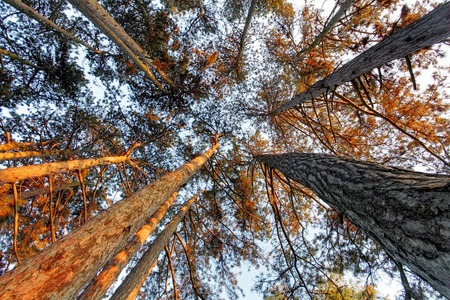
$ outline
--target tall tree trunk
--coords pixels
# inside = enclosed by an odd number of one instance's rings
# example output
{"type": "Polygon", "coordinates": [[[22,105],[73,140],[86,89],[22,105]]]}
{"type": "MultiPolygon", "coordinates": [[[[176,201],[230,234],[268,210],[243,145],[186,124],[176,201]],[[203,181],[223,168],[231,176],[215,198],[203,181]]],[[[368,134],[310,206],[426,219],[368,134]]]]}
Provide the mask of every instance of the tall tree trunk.
{"type": "Polygon", "coordinates": [[[297,181],[312,190],[323,200],[343,214],[354,224],[377,242],[395,259],[405,265],[425,280],[438,291],[447,297],[450,297],[450,176],[421,173],[370,163],[319,154],[305,154],[292,153],[280,155],[267,155],[257,156],[256,160],[271,168],[277,169],[286,176],[297,181]]]}
{"type": "Polygon", "coordinates": [[[239,65],[244,47],[245,41],[246,36],[249,28],[256,4],[257,0],[252,0],[248,13],[245,24],[242,34],[239,47],[237,59],[236,64],[239,65]]]}
{"type": "Polygon", "coordinates": [[[94,300],[101,299],[111,285],[117,278],[123,269],[135,255],[153,231],[172,204],[178,193],[176,192],[170,196],[144,225],[136,232],[131,240],[127,243],[126,247],[107,263],[100,273],[94,278],[88,286],[77,299],[80,300],[94,300]]]}
{"type": "Polygon", "coordinates": [[[322,80],[315,83],[306,91],[301,93],[282,105],[270,114],[272,116],[298,105],[308,100],[313,99],[325,93],[333,91],[336,87],[343,84],[393,60],[405,57],[414,52],[428,47],[445,39],[450,36],[450,1],[441,5],[425,16],[385,39],[362,53],[322,80]]]}
{"type": "Polygon", "coordinates": [[[67,161],[42,164],[19,167],[14,167],[0,170],[0,183],[10,183],[15,182],[29,178],[37,177],[47,175],[54,173],[61,173],[75,170],[79,170],[101,165],[120,163],[129,159],[129,156],[117,156],[113,157],[107,157],[91,159],[67,161]]]}
{"type": "Polygon", "coordinates": [[[18,0],[2,0],[9,4],[18,10],[48,27],[57,31],[63,34],[70,39],[75,42],[83,45],[94,52],[99,53],[99,51],[94,49],[93,47],[77,38],[65,30],[61,28],[53,22],[49,20],[24,3],[18,0]]]}
{"type": "Polygon", "coordinates": [[[180,210],[178,213],[153,242],[136,265],[117,289],[110,300],[134,300],[146,279],[150,273],[157,260],[159,255],[166,246],[172,236],[175,232],[179,223],[184,217],[189,210],[191,206],[200,194],[200,193],[191,198],[180,210]]]}
{"type": "Polygon", "coordinates": [[[300,51],[297,55],[298,56],[311,50],[317,46],[320,42],[326,35],[342,17],[345,13],[352,5],[355,0],[346,0],[340,7],[338,11],[324,27],[322,31],[320,33],[311,44],[310,46],[300,51]]]}
{"type": "MultiPolygon", "coordinates": [[[[142,67],[142,61],[154,68],[164,79],[168,83],[173,87],[177,87],[176,86],[161,69],[156,66],[153,61],[143,49],[128,34],[96,0],[69,0],[70,3],[79,10],[119,47],[129,55],[138,66],[142,67]],[[138,62],[134,59],[135,55],[139,56],[138,62]]],[[[159,87],[164,90],[162,86],[150,72],[146,66],[143,69],[147,74],[155,83],[159,87]]]]}
{"type": "Polygon", "coordinates": [[[212,155],[218,147],[216,143],[211,149],[172,172],[166,174],[159,179],[94,217],[86,223],[32,257],[23,262],[13,270],[0,277],[0,299],[74,299],[80,291],[115,254],[124,247],[131,235],[144,224],[146,218],[154,213],[163,202],[189,180],[203,165],[212,155]]]}

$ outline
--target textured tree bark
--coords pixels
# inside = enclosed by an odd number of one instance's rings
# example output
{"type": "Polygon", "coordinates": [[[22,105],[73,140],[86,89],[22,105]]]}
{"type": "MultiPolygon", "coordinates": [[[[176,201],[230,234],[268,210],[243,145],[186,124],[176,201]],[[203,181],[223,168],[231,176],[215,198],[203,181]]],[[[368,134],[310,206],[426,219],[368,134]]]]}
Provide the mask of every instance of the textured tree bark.
{"type": "Polygon", "coordinates": [[[414,52],[428,47],[445,39],[450,36],[450,1],[439,6],[430,13],[375,45],[359,55],[331,74],[322,80],[314,84],[306,91],[301,93],[282,105],[270,114],[272,116],[298,105],[308,100],[313,99],[325,93],[332,91],[338,86],[343,84],[393,60],[405,57],[414,52]]]}
{"type": "Polygon", "coordinates": [[[80,291],[115,254],[124,247],[131,235],[144,224],[146,218],[154,213],[163,202],[189,180],[203,165],[212,155],[218,147],[218,143],[211,149],[187,163],[178,169],[165,175],[139,191],[112,206],[107,210],[99,214],[69,234],[22,263],[11,271],[0,277],[0,299],[74,299],[80,291]]]}
{"type": "Polygon", "coordinates": [[[136,254],[155,228],[172,204],[178,193],[176,192],[170,196],[144,225],[136,232],[131,240],[127,243],[126,247],[107,263],[100,273],[96,276],[77,299],[80,300],[94,300],[101,299],[111,285],[117,278],[123,269],[136,254]]]}
{"type": "Polygon", "coordinates": [[[117,289],[110,300],[134,300],[146,279],[150,273],[157,260],[159,255],[166,246],[169,240],[176,230],[178,225],[189,210],[191,206],[200,194],[200,193],[191,198],[180,210],[178,213],[153,242],[136,265],[117,289]]]}
{"type": "Polygon", "coordinates": [[[50,163],[11,168],[0,170],[0,183],[10,183],[15,182],[29,178],[37,177],[47,175],[54,173],[61,173],[75,170],[79,170],[101,165],[105,165],[118,163],[126,161],[129,157],[127,156],[117,156],[113,157],[107,157],[91,159],[67,161],[61,162],[50,163]]]}
{"type": "Polygon", "coordinates": [[[278,170],[286,176],[297,181],[312,190],[323,200],[343,214],[354,224],[377,242],[394,258],[415,272],[446,297],[450,296],[450,176],[421,173],[370,163],[319,154],[305,154],[291,153],[280,155],[264,155],[256,157],[257,161],[262,162],[267,166],[278,170]]]}

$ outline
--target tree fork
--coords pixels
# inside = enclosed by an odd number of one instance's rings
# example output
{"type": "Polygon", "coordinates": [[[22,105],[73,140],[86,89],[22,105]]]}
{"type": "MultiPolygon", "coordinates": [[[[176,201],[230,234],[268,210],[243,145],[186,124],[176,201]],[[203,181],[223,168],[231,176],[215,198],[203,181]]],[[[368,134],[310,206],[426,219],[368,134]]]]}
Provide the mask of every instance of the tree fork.
{"type": "Polygon", "coordinates": [[[144,224],[146,218],[154,213],[163,202],[189,180],[204,164],[213,154],[220,144],[216,143],[212,148],[176,170],[166,174],[159,179],[148,185],[128,198],[122,200],[96,216],[63,238],[59,240],[32,257],[28,259],[11,271],[0,277],[0,299],[74,299],[80,291],[117,252],[124,247],[132,234],[144,224]]]}
{"type": "Polygon", "coordinates": [[[397,261],[406,266],[425,280],[439,292],[450,298],[450,226],[450,176],[422,173],[371,163],[320,154],[308,154],[291,153],[280,155],[258,155],[255,160],[263,163],[267,166],[278,170],[286,176],[304,185],[314,192],[324,201],[342,213],[354,224],[377,242],[397,261]]]}
{"type": "Polygon", "coordinates": [[[289,101],[283,104],[269,115],[274,116],[281,112],[285,111],[306,101],[317,97],[345,83],[387,63],[393,60],[405,57],[416,51],[429,47],[434,44],[442,41],[450,36],[450,1],[439,6],[423,17],[385,39],[362,53],[328,76],[312,85],[309,89],[295,96],[289,101]]]}

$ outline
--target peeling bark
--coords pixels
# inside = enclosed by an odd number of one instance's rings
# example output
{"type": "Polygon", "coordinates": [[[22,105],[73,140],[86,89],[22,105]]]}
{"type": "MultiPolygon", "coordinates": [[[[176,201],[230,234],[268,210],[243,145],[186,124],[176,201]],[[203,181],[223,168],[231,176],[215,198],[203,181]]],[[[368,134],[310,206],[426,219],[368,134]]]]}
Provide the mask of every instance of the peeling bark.
{"type": "Polygon", "coordinates": [[[180,210],[178,213],[153,242],[136,265],[117,289],[110,300],[134,300],[149,274],[156,263],[159,255],[166,246],[168,242],[176,230],[178,225],[189,210],[191,206],[200,194],[200,193],[191,198],[180,210]]]}
{"type": "Polygon", "coordinates": [[[354,224],[382,246],[395,260],[400,262],[425,280],[439,292],[450,298],[450,176],[421,173],[365,162],[319,154],[305,154],[291,153],[280,155],[267,155],[257,156],[256,160],[271,168],[277,169],[286,176],[297,181],[312,190],[323,200],[343,214],[354,224]]]}
{"type": "Polygon", "coordinates": [[[390,36],[362,53],[328,76],[312,85],[307,91],[301,93],[282,105],[270,114],[272,116],[298,105],[308,100],[314,99],[322,94],[332,91],[338,86],[357,78],[364,74],[393,60],[405,57],[416,51],[426,48],[434,44],[442,41],[450,36],[450,1],[439,6],[430,13],[390,36]]]}
{"type": "Polygon", "coordinates": [[[189,180],[203,165],[212,155],[219,145],[215,144],[211,149],[176,170],[165,175],[139,191],[117,203],[93,218],[69,234],[23,262],[13,270],[0,277],[0,299],[74,299],[81,290],[116,253],[125,246],[132,234],[144,224],[146,218],[154,213],[163,202],[189,180]]]}

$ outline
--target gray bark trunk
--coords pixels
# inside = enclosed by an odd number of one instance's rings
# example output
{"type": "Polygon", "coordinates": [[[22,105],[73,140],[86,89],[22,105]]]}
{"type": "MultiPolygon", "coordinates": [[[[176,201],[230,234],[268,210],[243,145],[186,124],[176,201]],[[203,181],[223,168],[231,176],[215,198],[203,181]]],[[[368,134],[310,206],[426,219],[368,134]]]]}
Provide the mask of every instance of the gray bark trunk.
{"type": "Polygon", "coordinates": [[[252,0],[248,13],[245,24],[243,32],[241,37],[240,44],[238,52],[237,61],[237,65],[239,65],[244,47],[245,41],[246,36],[249,28],[254,11],[256,4],[257,0],[252,0]]]}
{"type": "Polygon", "coordinates": [[[273,116],[300,104],[308,100],[314,99],[322,94],[332,91],[337,87],[393,60],[404,57],[414,52],[430,46],[444,40],[450,36],[450,1],[441,5],[425,16],[380,42],[359,55],[349,62],[322,80],[317,82],[308,89],[282,105],[270,114],[273,116]]]}
{"type": "Polygon", "coordinates": [[[318,154],[303,154],[292,153],[280,155],[265,155],[256,157],[257,161],[262,162],[269,167],[278,170],[286,176],[295,180],[312,190],[323,200],[343,214],[354,224],[381,245],[390,255],[424,279],[438,291],[447,297],[450,296],[450,176],[421,173],[364,162],[318,154]]]}
{"type": "Polygon", "coordinates": [[[342,17],[346,12],[352,5],[354,1],[355,0],[346,0],[341,6],[339,10],[338,11],[324,27],[324,28],[321,32],[315,39],[310,46],[300,51],[297,55],[298,57],[302,54],[311,50],[317,46],[320,42],[326,35],[342,17]]]}
{"type": "Polygon", "coordinates": [[[179,223],[184,217],[200,193],[193,197],[182,207],[178,213],[153,242],[136,265],[117,289],[110,300],[134,300],[146,279],[150,273],[157,260],[159,255],[165,247],[172,236],[175,232],[179,223]]]}
{"type": "Polygon", "coordinates": [[[123,269],[136,254],[155,228],[172,204],[178,194],[176,191],[175,193],[171,195],[167,201],[166,200],[154,215],[142,226],[140,230],[136,232],[131,240],[127,244],[125,248],[116,255],[113,259],[109,261],[103,269],[92,281],[89,285],[78,298],[78,300],[96,300],[101,299],[111,285],[117,278],[123,269]]]}
{"type": "Polygon", "coordinates": [[[86,223],[32,257],[23,262],[11,271],[0,277],[0,299],[74,299],[80,291],[115,254],[124,247],[132,234],[144,224],[146,218],[154,213],[163,202],[189,180],[203,165],[210,158],[217,148],[218,143],[209,150],[178,169],[163,176],[149,185],[94,217],[86,223]]]}

